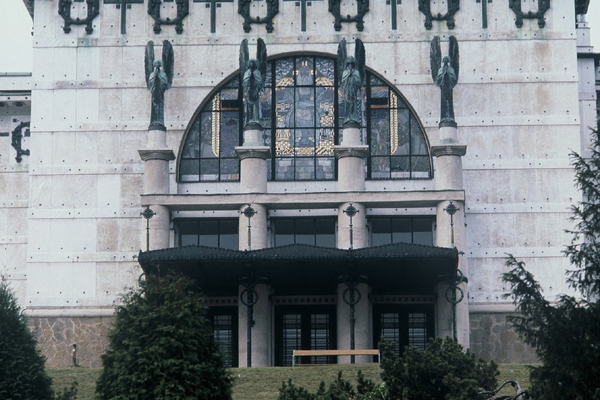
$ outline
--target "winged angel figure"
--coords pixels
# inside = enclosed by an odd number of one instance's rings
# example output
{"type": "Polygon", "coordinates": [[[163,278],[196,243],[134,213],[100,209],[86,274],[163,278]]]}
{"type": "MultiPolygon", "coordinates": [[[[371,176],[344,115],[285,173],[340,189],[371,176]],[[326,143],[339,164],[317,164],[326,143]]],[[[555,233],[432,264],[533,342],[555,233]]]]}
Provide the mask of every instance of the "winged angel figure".
{"type": "Polygon", "coordinates": [[[145,72],[147,87],[151,93],[151,120],[149,128],[156,128],[166,130],[164,123],[164,94],[172,85],[174,73],[174,55],[173,48],[170,41],[164,40],[162,50],[162,60],[155,60],[154,45],[153,41],[149,41],[146,46],[145,59],[145,72]]]}
{"type": "Polygon", "coordinates": [[[340,89],[343,97],[344,107],[346,114],[344,121],[344,125],[349,124],[360,124],[360,116],[361,112],[360,101],[358,94],[363,85],[365,74],[365,48],[363,42],[359,39],[355,39],[355,57],[347,55],[346,39],[342,39],[338,46],[337,60],[338,70],[338,78],[341,83],[340,89]]]}
{"type": "Polygon", "coordinates": [[[241,84],[243,92],[246,119],[244,128],[262,129],[259,110],[260,106],[260,96],[261,92],[264,87],[267,64],[267,54],[265,42],[261,38],[257,38],[257,53],[256,58],[250,58],[247,38],[241,42],[239,58],[240,68],[240,72],[244,72],[241,76],[241,84]]]}
{"type": "Polygon", "coordinates": [[[453,36],[449,36],[449,55],[442,57],[439,37],[435,36],[431,42],[430,61],[432,77],[435,85],[439,87],[441,91],[441,103],[440,126],[456,126],[453,105],[453,89],[457,84],[459,73],[459,49],[457,39],[453,36]]]}

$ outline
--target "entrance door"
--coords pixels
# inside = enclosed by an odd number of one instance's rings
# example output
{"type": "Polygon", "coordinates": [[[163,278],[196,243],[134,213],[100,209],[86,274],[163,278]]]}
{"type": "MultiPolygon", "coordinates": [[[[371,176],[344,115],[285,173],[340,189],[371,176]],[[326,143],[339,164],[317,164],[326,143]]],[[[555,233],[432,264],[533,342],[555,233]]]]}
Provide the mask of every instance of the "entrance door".
{"type": "Polygon", "coordinates": [[[212,321],[213,329],[213,335],[214,339],[218,344],[224,359],[224,365],[227,367],[238,367],[238,307],[210,307],[208,313],[208,318],[212,321]]]}
{"type": "Polygon", "coordinates": [[[400,356],[406,346],[411,346],[424,350],[429,338],[434,336],[434,312],[433,305],[373,305],[374,343],[378,343],[383,338],[388,342],[394,343],[394,350],[397,356],[400,356]]]}
{"type": "MultiPolygon", "coordinates": [[[[275,306],[275,313],[275,362],[277,366],[292,366],[293,350],[324,350],[336,348],[335,315],[336,310],[334,305],[326,306],[275,306]]],[[[335,357],[305,357],[301,363],[324,364],[335,363],[335,357]]]]}

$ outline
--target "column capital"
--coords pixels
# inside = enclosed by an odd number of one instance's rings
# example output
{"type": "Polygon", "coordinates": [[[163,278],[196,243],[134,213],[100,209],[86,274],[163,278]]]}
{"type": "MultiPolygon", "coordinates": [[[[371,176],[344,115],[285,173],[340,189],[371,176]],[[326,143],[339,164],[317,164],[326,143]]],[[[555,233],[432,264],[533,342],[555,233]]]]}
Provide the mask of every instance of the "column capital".
{"type": "Polygon", "coordinates": [[[250,158],[257,158],[265,160],[271,157],[271,151],[270,147],[266,146],[236,146],[235,151],[239,158],[242,160],[250,158]]]}
{"type": "Polygon", "coordinates": [[[157,160],[170,161],[176,158],[173,151],[169,149],[143,149],[138,151],[139,155],[144,162],[153,160],[157,160]]]}
{"type": "Polygon", "coordinates": [[[458,156],[462,157],[466,154],[467,146],[465,145],[436,145],[431,147],[431,151],[433,156],[437,157],[444,156],[458,156]]]}
{"type": "Polygon", "coordinates": [[[336,145],[334,148],[334,152],[337,159],[349,157],[366,158],[369,153],[369,148],[367,145],[351,146],[336,145]]]}

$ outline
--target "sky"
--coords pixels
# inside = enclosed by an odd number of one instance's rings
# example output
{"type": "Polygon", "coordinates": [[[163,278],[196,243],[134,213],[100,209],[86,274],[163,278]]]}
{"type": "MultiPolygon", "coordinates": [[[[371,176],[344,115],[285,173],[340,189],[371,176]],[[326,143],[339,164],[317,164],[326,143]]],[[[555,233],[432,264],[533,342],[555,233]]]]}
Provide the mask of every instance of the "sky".
{"type": "MultiPolygon", "coordinates": [[[[23,0],[0,0],[2,12],[0,14],[0,73],[5,72],[31,72],[32,67],[32,21],[22,1],[23,0]]],[[[587,20],[590,24],[591,30],[592,42],[595,52],[600,52],[600,0],[591,0],[587,16],[587,20]]]]}

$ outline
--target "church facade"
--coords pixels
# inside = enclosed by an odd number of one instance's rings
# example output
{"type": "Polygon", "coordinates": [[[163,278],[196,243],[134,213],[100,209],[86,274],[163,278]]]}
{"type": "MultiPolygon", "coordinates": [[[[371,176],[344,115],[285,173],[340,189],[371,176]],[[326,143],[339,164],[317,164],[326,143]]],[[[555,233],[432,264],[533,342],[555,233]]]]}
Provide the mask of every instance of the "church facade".
{"type": "MultiPolygon", "coordinates": [[[[533,350],[521,343],[505,317],[515,311],[501,278],[507,253],[526,262],[549,298],[568,291],[563,274],[570,265],[561,250],[570,240],[569,206],[582,199],[574,184],[569,152],[587,153],[590,127],[596,127],[596,71],[599,59],[590,45],[586,1],[413,1],[260,1],[118,0],[56,1],[24,0],[34,19],[33,74],[0,76],[0,180],[3,186],[0,216],[3,222],[1,272],[11,282],[50,365],[70,365],[75,344],[79,365],[98,366],[119,297],[144,274],[178,272],[194,277],[205,293],[214,330],[229,366],[291,366],[293,349],[375,349],[380,338],[395,342],[398,353],[406,346],[424,347],[429,337],[452,336],[480,356],[502,362],[534,362],[533,350]],[[258,69],[247,68],[255,54],[258,69]]],[[[327,357],[311,357],[302,362],[332,363],[327,357]]]]}

